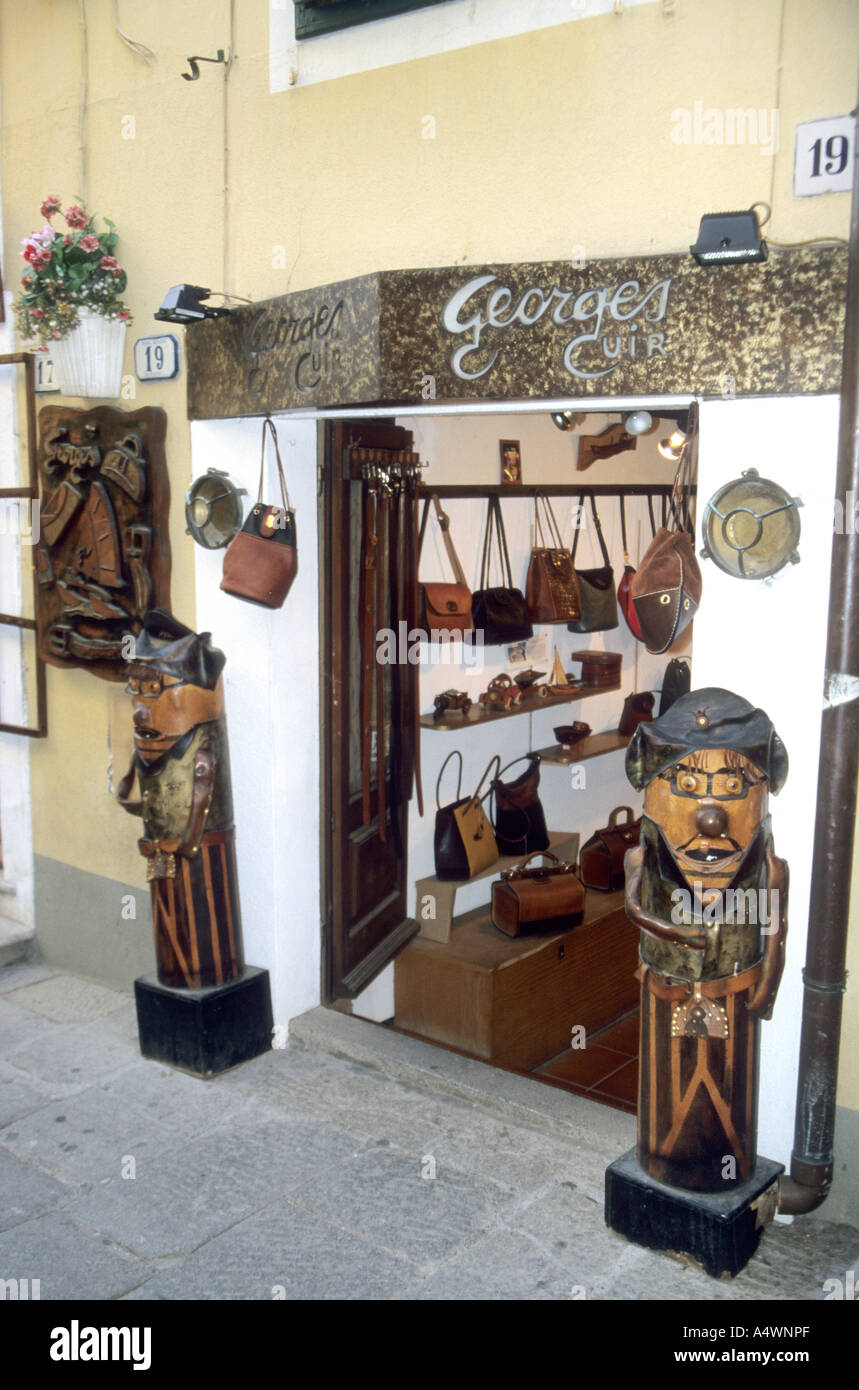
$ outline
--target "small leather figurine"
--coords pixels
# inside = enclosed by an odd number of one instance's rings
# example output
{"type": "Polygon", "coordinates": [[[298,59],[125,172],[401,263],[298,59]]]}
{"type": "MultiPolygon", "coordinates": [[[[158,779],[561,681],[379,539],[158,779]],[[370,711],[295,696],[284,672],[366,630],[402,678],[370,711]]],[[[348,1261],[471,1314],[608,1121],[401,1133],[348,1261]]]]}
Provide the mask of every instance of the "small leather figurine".
{"type": "Polygon", "coordinates": [[[756,1163],[759,1021],[770,1018],[784,963],[788,883],[787,864],[774,854],[768,809],[768,792],[778,793],[787,776],[788,755],[768,716],[737,694],[710,687],[681,696],[661,718],[638,726],[627,750],[626,771],[632,786],[645,792],[640,844],[626,853],[626,913],[640,929],[641,1041],[638,1116],[638,1162],[654,1179],[686,1189],[715,1192],[750,1179],[756,1163]]]}
{"type": "Polygon", "coordinates": [[[117,800],[128,813],[142,816],[144,836],[137,843],[147,862],[147,878],[150,885],[158,978],[164,986],[203,989],[239,978],[243,962],[229,761],[222,680],[225,655],[211,646],[210,633],[196,634],[171,615],[158,609],[147,612],[129,666],[127,690],[132,699],[135,749],[129,769],[119,784],[117,800]],[[140,800],[130,799],[136,778],[140,786],[140,800]]]}

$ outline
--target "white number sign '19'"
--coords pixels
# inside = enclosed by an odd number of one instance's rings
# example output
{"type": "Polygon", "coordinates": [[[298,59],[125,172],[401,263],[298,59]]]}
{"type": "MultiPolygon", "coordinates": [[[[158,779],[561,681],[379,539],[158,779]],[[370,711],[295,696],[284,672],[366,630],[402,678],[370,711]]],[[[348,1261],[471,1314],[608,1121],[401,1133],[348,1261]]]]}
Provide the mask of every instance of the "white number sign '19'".
{"type": "Polygon", "coordinates": [[[848,192],[852,188],[854,121],[850,115],[802,123],[797,126],[794,172],[794,197],[804,197],[833,192],[848,192]]]}
{"type": "Polygon", "coordinates": [[[175,336],[167,334],[137,339],[134,349],[135,370],[138,380],[142,381],[172,379],[178,374],[179,366],[178,342],[175,336]]]}

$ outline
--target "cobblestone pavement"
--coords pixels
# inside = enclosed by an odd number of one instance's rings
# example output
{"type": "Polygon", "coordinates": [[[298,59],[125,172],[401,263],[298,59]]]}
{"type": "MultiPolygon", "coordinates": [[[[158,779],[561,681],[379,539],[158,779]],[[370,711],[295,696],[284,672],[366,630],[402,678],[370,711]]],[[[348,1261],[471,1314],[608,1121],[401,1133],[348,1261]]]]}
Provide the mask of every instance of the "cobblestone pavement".
{"type": "Polygon", "coordinates": [[[603,1173],[619,1148],[593,1129],[554,1130],[458,1094],[411,1083],[380,1068],[295,1041],[208,1083],[139,1056],[133,1000],[125,995],[39,965],[16,965],[0,971],[0,1279],[39,1280],[41,1299],[185,1299],[570,1300],[687,1300],[826,1299],[825,1282],[857,1267],[859,1232],[814,1216],[769,1227],[751,1264],[734,1281],[716,1281],[676,1259],[637,1248],[607,1229],[603,1217],[603,1173]]]}

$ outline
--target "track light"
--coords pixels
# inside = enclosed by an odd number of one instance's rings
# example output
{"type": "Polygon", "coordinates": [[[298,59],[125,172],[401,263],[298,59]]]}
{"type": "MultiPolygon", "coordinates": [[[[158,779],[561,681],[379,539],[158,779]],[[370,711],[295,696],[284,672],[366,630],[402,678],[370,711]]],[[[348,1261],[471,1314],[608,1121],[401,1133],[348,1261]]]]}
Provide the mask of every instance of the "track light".
{"type": "Polygon", "coordinates": [[[585,420],[585,413],[579,413],[568,410],[551,413],[551,419],[558,429],[562,431],[569,431],[574,429],[585,420]]]}
{"type": "Polygon", "coordinates": [[[634,435],[638,436],[646,434],[650,429],[653,423],[653,418],[649,411],[643,410],[638,410],[629,414],[626,418],[625,423],[625,427],[628,433],[634,435]]]}
{"type": "Polygon", "coordinates": [[[682,431],[677,429],[667,438],[660,441],[657,447],[660,454],[670,461],[675,462],[679,460],[682,449],[688,436],[682,431]]]}

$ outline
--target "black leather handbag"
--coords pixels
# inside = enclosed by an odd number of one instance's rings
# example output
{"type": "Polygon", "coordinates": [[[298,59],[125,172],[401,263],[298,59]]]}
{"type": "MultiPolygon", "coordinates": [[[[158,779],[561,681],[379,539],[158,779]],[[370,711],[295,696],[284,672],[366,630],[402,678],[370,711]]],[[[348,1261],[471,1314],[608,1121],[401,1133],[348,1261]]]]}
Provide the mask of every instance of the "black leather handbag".
{"type": "MultiPolygon", "coordinates": [[[[568,630],[579,633],[614,629],[619,626],[618,611],[614,577],[593,494],[590,498],[593,519],[604,562],[604,566],[584,570],[576,569],[581,596],[581,618],[567,624],[568,630]]],[[[581,526],[576,528],[571,555],[575,561],[581,526]]],[[[583,493],[579,500],[579,514],[581,518],[584,501],[583,493]]]]}
{"type": "Polygon", "coordinates": [[[494,827],[500,855],[521,855],[548,849],[549,840],[544,811],[538,795],[540,775],[540,755],[535,753],[528,753],[506,765],[491,784],[495,802],[494,827]],[[530,765],[516,780],[506,784],[500,779],[508,768],[525,759],[530,765]]]}
{"type": "Polygon", "coordinates": [[[499,497],[493,495],[489,499],[481,567],[480,588],[472,594],[472,623],[476,632],[483,631],[483,640],[486,645],[507,644],[530,638],[533,634],[533,627],[528,615],[526,601],[521,591],[513,587],[509,557],[499,497]],[[502,575],[507,581],[506,586],[493,588],[487,587],[491,559],[493,526],[497,533],[502,575]]]}
{"type": "Polygon", "coordinates": [[[672,658],[667,667],[664,674],[659,709],[659,716],[664,715],[674,702],[683,695],[688,694],[691,689],[691,673],[688,661],[678,658],[672,658]]]}

